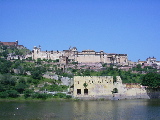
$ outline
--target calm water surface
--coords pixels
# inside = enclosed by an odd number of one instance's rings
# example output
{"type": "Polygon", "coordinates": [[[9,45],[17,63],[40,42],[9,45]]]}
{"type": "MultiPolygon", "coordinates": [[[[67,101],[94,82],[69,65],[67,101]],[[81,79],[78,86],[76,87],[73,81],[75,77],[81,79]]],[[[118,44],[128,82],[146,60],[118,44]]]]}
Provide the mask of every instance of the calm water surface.
{"type": "Polygon", "coordinates": [[[55,101],[25,102],[0,102],[0,120],[52,120],[160,120],[160,100],[121,100],[117,101],[55,101]]]}

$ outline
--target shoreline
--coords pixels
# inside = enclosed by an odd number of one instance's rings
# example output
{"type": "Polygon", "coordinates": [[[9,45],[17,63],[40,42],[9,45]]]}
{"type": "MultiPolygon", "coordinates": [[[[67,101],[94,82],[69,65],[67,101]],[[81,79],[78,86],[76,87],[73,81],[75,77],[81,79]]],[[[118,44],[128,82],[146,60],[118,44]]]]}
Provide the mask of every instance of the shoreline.
{"type": "Polygon", "coordinates": [[[23,102],[27,101],[25,102],[30,101],[36,102],[37,100],[37,102],[40,101],[60,101],[67,100],[65,101],[69,100],[73,100],[71,99],[58,98],[54,98],[42,99],[31,99],[17,98],[7,98],[9,99],[4,98],[6,99],[0,98],[0,102],[3,102],[1,101],[6,102],[8,102],[17,101],[21,102],[25,101],[23,102]]]}
{"type": "MultiPolygon", "coordinates": [[[[0,102],[19,102],[17,101],[22,102],[30,102],[30,101],[34,102],[49,101],[111,101],[126,100],[134,100],[138,99],[136,100],[140,99],[153,100],[149,98],[131,98],[117,99],[113,99],[99,98],[89,98],[91,99],[87,98],[72,98],[68,99],[60,98],[55,98],[41,99],[31,99],[17,98],[7,98],[9,99],[4,98],[6,99],[0,98],[0,102]]],[[[159,98],[155,98],[153,99],[157,99],[159,98]]]]}

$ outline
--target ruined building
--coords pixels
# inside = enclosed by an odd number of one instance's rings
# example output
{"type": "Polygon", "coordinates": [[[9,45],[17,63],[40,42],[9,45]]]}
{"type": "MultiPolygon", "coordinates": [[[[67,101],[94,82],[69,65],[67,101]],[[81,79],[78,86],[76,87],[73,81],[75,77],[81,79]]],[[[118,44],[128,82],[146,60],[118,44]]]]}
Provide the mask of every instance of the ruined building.
{"type": "Polygon", "coordinates": [[[113,87],[114,89],[113,82],[113,76],[74,76],[74,89],[73,96],[76,97],[93,96],[91,97],[106,95],[112,95],[113,87]]]}
{"type": "Polygon", "coordinates": [[[139,84],[129,84],[125,83],[123,84],[121,79],[120,76],[116,76],[115,78],[112,76],[74,76],[74,84],[73,93],[73,97],[78,98],[86,98],[93,99],[98,98],[115,99],[124,99],[141,98],[147,98],[148,100],[149,96],[147,94],[147,92],[144,86],[142,86],[139,84]]]}

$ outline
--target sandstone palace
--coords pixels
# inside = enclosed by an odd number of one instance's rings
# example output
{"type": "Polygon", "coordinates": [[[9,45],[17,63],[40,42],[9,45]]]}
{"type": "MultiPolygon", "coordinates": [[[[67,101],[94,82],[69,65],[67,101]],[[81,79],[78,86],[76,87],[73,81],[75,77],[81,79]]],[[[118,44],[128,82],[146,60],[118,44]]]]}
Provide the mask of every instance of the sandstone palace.
{"type": "Polygon", "coordinates": [[[50,60],[48,59],[55,60],[59,60],[61,64],[62,63],[67,64],[68,61],[71,61],[81,63],[104,63],[111,64],[126,65],[128,63],[128,59],[127,54],[123,54],[107,53],[103,52],[105,51],[96,52],[93,50],[84,50],[81,52],[78,51],[76,47],[70,48],[68,49],[70,50],[56,51],[41,51],[41,47],[40,46],[38,47],[34,47],[33,51],[32,52],[32,58],[36,60],[37,59],[45,59],[50,60]]]}

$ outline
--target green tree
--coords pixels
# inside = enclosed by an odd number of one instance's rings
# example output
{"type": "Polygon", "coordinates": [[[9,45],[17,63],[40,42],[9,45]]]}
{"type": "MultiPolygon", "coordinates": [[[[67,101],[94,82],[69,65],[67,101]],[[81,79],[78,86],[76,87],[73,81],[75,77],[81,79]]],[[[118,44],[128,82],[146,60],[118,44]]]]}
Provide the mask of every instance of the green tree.
{"type": "Polygon", "coordinates": [[[0,58],[0,73],[5,74],[6,73],[10,73],[11,68],[12,64],[12,62],[10,61],[8,61],[2,58],[0,58]]]}
{"type": "Polygon", "coordinates": [[[31,72],[31,75],[33,79],[37,79],[40,80],[45,72],[46,72],[46,69],[43,67],[38,67],[34,68],[31,72]]]}
{"type": "Polygon", "coordinates": [[[3,85],[6,90],[10,89],[14,89],[16,82],[15,77],[13,77],[9,74],[5,74],[1,76],[0,77],[0,84],[3,85]]]}
{"type": "Polygon", "coordinates": [[[15,88],[18,92],[22,94],[24,92],[22,91],[26,91],[25,90],[28,86],[24,83],[18,83],[15,87],[15,88]]]}
{"type": "Polygon", "coordinates": [[[136,65],[137,71],[141,71],[142,69],[140,64],[138,64],[137,67],[136,65]]]}
{"type": "Polygon", "coordinates": [[[9,97],[16,98],[20,95],[19,94],[16,90],[8,90],[5,92],[7,92],[9,97]]]}
{"type": "Polygon", "coordinates": [[[24,92],[24,96],[25,98],[32,97],[30,96],[34,93],[33,90],[29,89],[26,89],[24,92]]]}
{"type": "Polygon", "coordinates": [[[82,85],[86,88],[87,88],[88,84],[86,82],[82,85]]]}
{"type": "Polygon", "coordinates": [[[56,98],[66,98],[66,94],[62,93],[58,93],[53,96],[56,98]]]}
{"type": "Polygon", "coordinates": [[[147,73],[147,74],[143,76],[142,81],[142,85],[147,86],[152,88],[156,88],[160,86],[160,74],[156,73],[147,73]]]}
{"type": "Polygon", "coordinates": [[[32,71],[32,73],[31,74],[33,79],[38,79],[39,81],[42,77],[42,73],[39,71],[32,71]]]}
{"type": "Polygon", "coordinates": [[[32,83],[33,79],[29,77],[28,79],[27,77],[27,83],[30,83],[28,84],[32,83]]]}
{"type": "Polygon", "coordinates": [[[38,64],[42,64],[41,61],[43,61],[39,58],[38,58],[36,63],[38,64]]]}
{"type": "Polygon", "coordinates": [[[6,98],[10,95],[5,91],[4,92],[0,92],[0,98],[6,98]]]}

